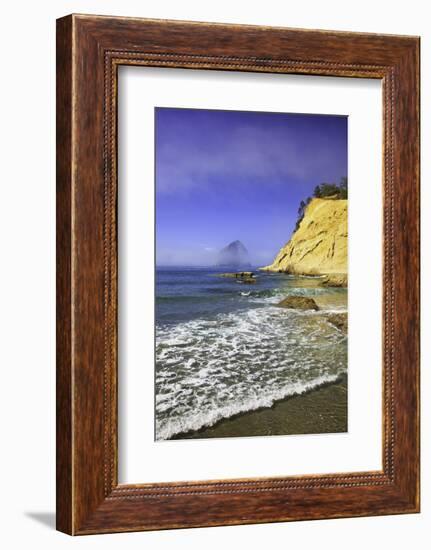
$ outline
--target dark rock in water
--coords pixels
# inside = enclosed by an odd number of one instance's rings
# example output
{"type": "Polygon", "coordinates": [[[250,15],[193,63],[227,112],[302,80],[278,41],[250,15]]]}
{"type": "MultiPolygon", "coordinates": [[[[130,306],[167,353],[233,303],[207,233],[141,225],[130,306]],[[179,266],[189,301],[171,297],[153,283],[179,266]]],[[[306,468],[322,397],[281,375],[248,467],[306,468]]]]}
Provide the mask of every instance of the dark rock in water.
{"type": "Polygon", "coordinates": [[[220,277],[243,278],[253,278],[254,276],[253,272],[249,271],[243,271],[239,272],[225,273],[219,274],[220,277]]]}
{"type": "Polygon", "coordinates": [[[281,307],[292,309],[311,310],[316,310],[314,311],[320,310],[316,303],[312,298],[300,296],[288,296],[281,301],[277,305],[281,307]]]}
{"type": "Polygon", "coordinates": [[[342,332],[347,333],[348,329],[348,317],[347,313],[335,313],[337,314],[332,314],[327,317],[328,321],[342,332]]]}
{"type": "Polygon", "coordinates": [[[247,267],[250,266],[249,255],[247,249],[238,239],[221,250],[218,257],[217,266],[247,267]]]}
{"type": "Polygon", "coordinates": [[[257,280],[255,277],[253,272],[249,271],[241,271],[243,272],[239,272],[225,273],[219,274],[220,277],[233,278],[234,278],[239,282],[249,284],[253,284],[257,282],[257,280]]]}

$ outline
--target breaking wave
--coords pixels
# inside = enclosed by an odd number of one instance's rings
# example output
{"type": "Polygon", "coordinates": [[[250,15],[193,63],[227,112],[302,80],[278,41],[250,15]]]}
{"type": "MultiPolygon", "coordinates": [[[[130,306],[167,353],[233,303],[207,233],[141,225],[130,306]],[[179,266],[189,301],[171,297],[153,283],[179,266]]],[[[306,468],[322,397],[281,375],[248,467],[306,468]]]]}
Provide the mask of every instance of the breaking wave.
{"type": "MultiPolygon", "coordinates": [[[[292,395],[304,393],[322,385],[335,382],[346,370],[347,360],[346,337],[327,321],[326,314],[331,311],[343,311],[339,307],[320,311],[297,311],[273,307],[282,296],[279,292],[271,290],[253,291],[241,296],[245,300],[257,300],[253,308],[229,313],[220,313],[210,318],[195,319],[175,324],[159,324],[156,328],[156,440],[169,439],[176,435],[210,426],[223,419],[248,411],[270,406],[276,401],[292,395]]],[[[321,289],[294,289],[313,291],[321,289]]]]}

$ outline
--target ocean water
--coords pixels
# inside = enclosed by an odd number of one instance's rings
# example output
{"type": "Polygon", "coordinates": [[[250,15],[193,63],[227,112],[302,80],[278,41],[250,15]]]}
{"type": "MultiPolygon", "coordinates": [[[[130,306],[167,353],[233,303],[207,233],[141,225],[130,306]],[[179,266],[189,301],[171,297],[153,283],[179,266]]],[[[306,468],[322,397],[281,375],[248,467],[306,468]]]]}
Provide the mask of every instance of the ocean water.
{"type": "Polygon", "coordinates": [[[212,425],[220,420],[248,411],[270,406],[276,401],[291,395],[304,393],[322,385],[334,382],[347,371],[347,337],[327,321],[328,312],[347,312],[347,289],[318,287],[318,279],[254,271],[258,282],[252,285],[244,284],[233,279],[216,276],[227,270],[203,268],[158,268],[156,274],[156,439],[161,440],[212,425]],[[280,308],[276,304],[287,295],[311,296],[320,307],[319,311],[303,311],[280,308]]]}

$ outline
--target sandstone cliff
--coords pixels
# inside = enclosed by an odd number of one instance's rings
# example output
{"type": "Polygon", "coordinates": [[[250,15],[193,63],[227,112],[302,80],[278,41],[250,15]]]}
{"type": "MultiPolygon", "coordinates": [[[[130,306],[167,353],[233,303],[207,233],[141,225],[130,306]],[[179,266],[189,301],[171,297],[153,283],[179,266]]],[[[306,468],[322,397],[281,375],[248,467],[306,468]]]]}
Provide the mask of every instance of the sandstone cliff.
{"type": "Polygon", "coordinates": [[[348,244],[347,211],[347,200],[320,199],[314,198],[307,207],[303,218],[297,230],[292,236],[290,240],[279,252],[272,264],[261,269],[264,271],[285,272],[306,275],[329,275],[328,281],[336,274],[338,279],[343,280],[343,287],[347,282],[347,248],[348,244]]]}

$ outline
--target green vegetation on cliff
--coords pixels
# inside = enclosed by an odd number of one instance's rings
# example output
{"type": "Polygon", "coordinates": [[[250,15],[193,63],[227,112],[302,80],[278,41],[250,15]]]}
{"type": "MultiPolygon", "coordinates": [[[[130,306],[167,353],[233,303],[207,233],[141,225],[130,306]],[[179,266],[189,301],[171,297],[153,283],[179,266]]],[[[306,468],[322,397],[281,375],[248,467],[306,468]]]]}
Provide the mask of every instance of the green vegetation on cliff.
{"type": "Polygon", "coordinates": [[[298,217],[294,231],[297,231],[305,213],[306,208],[313,198],[329,198],[333,200],[346,200],[348,197],[348,182],[347,177],[343,177],[338,185],[334,183],[322,183],[316,186],[313,193],[313,197],[308,197],[304,200],[302,200],[298,209],[298,217]]]}

